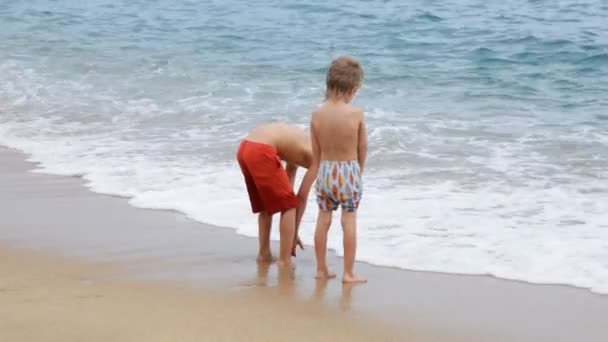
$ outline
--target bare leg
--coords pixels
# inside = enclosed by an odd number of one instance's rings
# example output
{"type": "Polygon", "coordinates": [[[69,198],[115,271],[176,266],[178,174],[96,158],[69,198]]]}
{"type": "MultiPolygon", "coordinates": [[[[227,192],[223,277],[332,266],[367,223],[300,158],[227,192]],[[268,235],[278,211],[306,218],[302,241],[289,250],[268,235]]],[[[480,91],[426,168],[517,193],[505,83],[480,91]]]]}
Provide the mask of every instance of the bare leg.
{"type": "Polygon", "coordinates": [[[272,216],[265,212],[260,212],[258,216],[259,242],[259,252],[257,258],[257,262],[272,262],[276,260],[272,255],[270,248],[270,236],[272,221],[272,216]]]}
{"type": "Polygon", "coordinates": [[[327,241],[328,231],[331,225],[333,211],[327,211],[319,210],[317,220],[315,234],[315,252],[317,263],[317,272],[316,277],[317,279],[330,278],[334,278],[336,274],[331,274],[328,269],[326,257],[327,251],[327,241]]]}
{"type": "Polygon", "coordinates": [[[343,283],[357,283],[366,282],[366,279],[355,275],[354,272],[354,267],[356,251],[356,212],[350,212],[342,210],[341,222],[343,230],[344,263],[343,283]]]}
{"type": "Polygon", "coordinates": [[[291,254],[294,241],[295,229],[296,208],[292,208],[281,213],[280,226],[280,247],[279,266],[291,266],[291,254]]]}

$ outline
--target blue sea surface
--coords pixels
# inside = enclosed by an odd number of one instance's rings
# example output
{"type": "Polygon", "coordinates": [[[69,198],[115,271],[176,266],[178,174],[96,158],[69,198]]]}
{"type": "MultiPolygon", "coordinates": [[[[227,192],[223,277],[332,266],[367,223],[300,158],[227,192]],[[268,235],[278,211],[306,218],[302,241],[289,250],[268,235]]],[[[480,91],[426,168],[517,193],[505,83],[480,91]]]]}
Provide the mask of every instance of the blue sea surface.
{"type": "MultiPolygon", "coordinates": [[[[359,259],[377,264],[412,269],[471,274],[483,274],[538,283],[569,284],[608,294],[608,1],[480,1],[476,0],[350,1],[283,1],[89,0],[5,0],[0,3],[0,144],[20,148],[41,163],[40,172],[84,176],[92,191],[129,197],[134,206],[178,210],[196,220],[235,229],[238,234],[256,236],[256,219],[250,212],[245,186],[234,158],[239,140],[257,123],[282,119],[307,129],[310,112],[323,100],[325,73],[331,59],[346,53],[359,59],[365,70],[365,82],[354,102],[364,108],[369,127],[370,155],[365,180],[365,193],[359,214],[359,259]]],[[[302,240],[311,244],[316,210],[312,195],[302,228],[302,240]]],[[[329,246],[341,254],[341,230],[333,227],[329,246]]]]}

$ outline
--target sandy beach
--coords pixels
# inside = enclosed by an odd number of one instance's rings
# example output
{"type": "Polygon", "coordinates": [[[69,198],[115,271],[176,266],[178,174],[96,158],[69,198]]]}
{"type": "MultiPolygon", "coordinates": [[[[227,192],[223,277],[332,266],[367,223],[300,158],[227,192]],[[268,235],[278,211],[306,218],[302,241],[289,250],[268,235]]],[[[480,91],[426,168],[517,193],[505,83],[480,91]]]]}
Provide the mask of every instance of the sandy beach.
{"type": "MultiPolygon", "coordinates": [[[[358,271],[370,279],[368,285],[344,286],[338,281],[318,282],[314,280],[314,258],[311,246],[297,256],[293,272],[278,272],[276,266],[261,267],[255,263],[257,240],[236,235],[232,229],[208,226],[188,219],[176,212],[137,209],[128,205],[128,199],[95,194],[86,189],[86,180],[27,172],[36,166],[25,161],[26,156],[12,150],[2,149],[0,155],[0,341],[273,341],[277,340],[310,341],[603,341],[607,338],[608,297],[594,294],[586,290],[562,286],[535,285],[480,276],[465,276],[409,271],[358,264],[358,271]]],[[[331,255],[330,266],[341,272],[341,259],[331,255]]]]}
{"type": "Polygon", "coordinates": [[[111,280],[107,278],[113,267],[90,264],[80,264],[57,257],[52,258],[35,253],[3,247],[0,251],[2,266],[0,270],[0,340],[7,341],[276,341],[289,339],[295,341],[343,341],[402,340],[374,326],[361,321],[322,311],[318,305],[278,300],[276,296],[260,291],[255,296],[251,293],[218,293],[196,290],[186,287],[111,280]]]}

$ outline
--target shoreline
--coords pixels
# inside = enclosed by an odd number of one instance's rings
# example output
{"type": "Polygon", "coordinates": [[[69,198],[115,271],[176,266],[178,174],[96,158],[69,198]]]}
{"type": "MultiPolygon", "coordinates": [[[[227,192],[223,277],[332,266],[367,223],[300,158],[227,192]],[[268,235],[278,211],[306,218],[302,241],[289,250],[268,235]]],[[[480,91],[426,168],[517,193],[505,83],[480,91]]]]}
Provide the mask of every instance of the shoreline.
{"type": "MultiPolygon", "coordinates": [[[[113,276],[148,282],[161,282],[168,285],[183,284],[208,291],[237,292],[246,289],[272,289],[291,298],[317,298],[324,309],[329,308],[359,316],[372,317],[410,336],[412,331],[420,331],[422,335],[436,333],[453,341],[458,336],[470,336],[465,340],[514,340],[600,340],[608,336],[602,320],[608,313],[608,297],[566,285],[544,285],[512,280],[505,280],[485,275],[458,275],[436,272],[406,270],[357,262],[358,272],[369,279],[370,283],[346,289],[333,281],[320,286],[314,280],[314,258],[310,245],[294,259],[295,270],[288,287],[281,285],[281,277],[273,266],[259,270],[254,262],[257,244],[254,238],[236,234],[233,229],[210,226],[188,218],[176,211],[137,208],[127,204],[128,198],[93,193],[83,185],[85,179],[28,172],[34,163],[24,161],[27,157],[18,151],[0,148],[0,207],[7,207],[7,214],[0,218],[0,245],[43,251],[51,255],[60,254],[70,259],[117,263],[127,268],[113,276]]],[[[341,259],[332,251],[328,254],[329,264],[337,271],[341,270],[341,259]]]]}
{"type": "MultiPolygon", "coordinates": [[[[224,229],[239,237],[243,237],[249,239],[257,239],[257,237],[245,234],[238,233],[236,228],[218,225],[196,219],[176,209],[168,209],[149,207],[131,204],[130,201],[133,197],[124,195],[100,192],[93,190],[85,184],[88,181],[85,174],[66,176],[37,170],[36,167],[43,167],[43,163],[30,160],[30,155],[16,148],[4,145],[0,145],[0,154],[4,150],[21,155],[29,167],[27,172],[36,170],[34,173],[54,177],[65,177],[78,180],[83,188],[90,192],[101,196],[105,196],[125,200],[130,207],[140,210],[162,211],[181,216],[186,220],[214,229],[224,229]]],[[[598,292],[589,287],[584,287],[566,283],[556,282],[540,282],[497,276],[490,273],[473,273],[457,272],[437,271],[425,269],[413,268],[405,268],[397,266],[386,265],[362,260],[356,260],[356,264],[367,265],[372,267],[376,267],[390,269],[398,271],[428,273],[428,274],[449,275],[469,277],[487,277],[501,281],[505,281],[534,286],[542,286],[561,287],[587,291],[595,295],[604,296],[608,297],[608,293],[598,292]]],[[[337,255],[336,250],[332,248],[328,248],[328,258],[337,258],[342,259],[342,257],[337,255]]],[[[271,234],[271,245],[278,246],[279,239],[274,239],[271,234]]],[[[315,246],[304,243],[304,246],[311,250],[315,246]]],[[[277,222],[273,222],[273,227],[278,227],[277,222]]],[[[252,214],[252,220],[256,219],[252,214]]]]}

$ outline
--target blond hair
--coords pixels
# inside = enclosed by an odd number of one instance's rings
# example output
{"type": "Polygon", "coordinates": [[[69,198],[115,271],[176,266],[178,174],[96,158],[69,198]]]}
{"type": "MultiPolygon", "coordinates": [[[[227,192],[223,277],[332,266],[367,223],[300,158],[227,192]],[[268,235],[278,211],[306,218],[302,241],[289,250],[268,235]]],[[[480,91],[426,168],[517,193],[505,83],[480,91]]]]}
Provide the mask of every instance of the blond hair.
{"type": "Polygon", "coordinates": [[[326,78],[326,99],[344,96],[356,90],[361,86],[363,79],[363,70],[359,62],[351,56],[342,56],[334,60],[333,60],[328,70],[326,78]]]}

